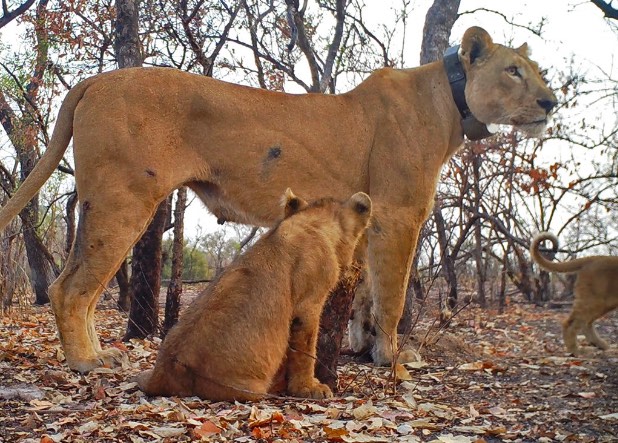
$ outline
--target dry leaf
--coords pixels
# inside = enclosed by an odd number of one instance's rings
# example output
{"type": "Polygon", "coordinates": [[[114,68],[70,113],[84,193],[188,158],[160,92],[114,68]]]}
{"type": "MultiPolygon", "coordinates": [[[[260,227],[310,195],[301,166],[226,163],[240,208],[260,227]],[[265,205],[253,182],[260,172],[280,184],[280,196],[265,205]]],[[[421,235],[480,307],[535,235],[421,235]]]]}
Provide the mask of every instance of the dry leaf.
{"type": "Polygon", "coordinates": [[[355,419],[360,420],[364,420],[371,416],[375,415],[377,412],[377,408],[373,404],[371,400],[358,407],[353,410],[352,413],[355,419]]]}
{"type": "Polygon", "coordinates": [[[397,363],[395,366],[395,376],[397,380],[407,381],[412,380],[412,377],[407,369],[401,364],[397,363]]]}

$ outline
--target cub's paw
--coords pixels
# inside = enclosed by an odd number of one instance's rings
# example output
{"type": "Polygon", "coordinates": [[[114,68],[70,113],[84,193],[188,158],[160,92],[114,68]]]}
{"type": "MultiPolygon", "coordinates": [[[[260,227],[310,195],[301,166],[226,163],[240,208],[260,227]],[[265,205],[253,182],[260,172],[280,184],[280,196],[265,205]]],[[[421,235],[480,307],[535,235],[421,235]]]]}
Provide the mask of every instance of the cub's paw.
{"type": "Polygon", "coordinates": [[[333,394],[330,388],[326,385],[321,383],[316,379],[315,380],[291,385],[288,386],[288,394],[297,397],[317,399],[321,399],[332,398],[333,394]]]}
{"type": "Polygon", "coordinates": [[[110,367],[120,366],[124,366],[128,363],[128,359],[126,354],[122,351],[116,348],[111,347],[101,351],[97,352],[97,356],[102,363],[101,366],[110,367]]]}

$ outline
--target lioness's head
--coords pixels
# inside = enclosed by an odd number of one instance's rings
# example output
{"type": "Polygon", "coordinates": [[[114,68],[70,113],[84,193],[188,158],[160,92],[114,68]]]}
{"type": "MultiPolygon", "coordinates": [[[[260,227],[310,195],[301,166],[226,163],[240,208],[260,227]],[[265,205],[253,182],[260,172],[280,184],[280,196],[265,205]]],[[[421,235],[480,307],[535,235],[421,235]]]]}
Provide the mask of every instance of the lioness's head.
{"type": "Polygon", "coordinates": [[[473,27],[465,31],[460,48],[459,56],[465,71],[467,80],[465,92],[466,99],[471,112],[481,122],[487,124],[504,124],[514,126],[531,136],[538,136],[542,134],[547,125],[550,112],[557,103],[556,96],[548,87],[539,71],[537,63],[529,59],[527,43],[516,49],[493,43],[488,33],[483,28],[473,27]]]}

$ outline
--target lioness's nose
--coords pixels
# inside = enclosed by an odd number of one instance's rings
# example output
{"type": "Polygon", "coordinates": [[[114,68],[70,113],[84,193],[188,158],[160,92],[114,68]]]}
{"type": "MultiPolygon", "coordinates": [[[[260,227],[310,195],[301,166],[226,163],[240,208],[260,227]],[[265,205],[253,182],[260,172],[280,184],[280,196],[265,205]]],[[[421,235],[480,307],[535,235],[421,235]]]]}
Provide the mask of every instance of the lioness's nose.
{"type": "Polygon", "coordinates": [[[557,105],[557,101],[556,100],[544,99],[539,99],[541,100],[537,100],[538,105],[541,107],[548,113],[557,105]]]}

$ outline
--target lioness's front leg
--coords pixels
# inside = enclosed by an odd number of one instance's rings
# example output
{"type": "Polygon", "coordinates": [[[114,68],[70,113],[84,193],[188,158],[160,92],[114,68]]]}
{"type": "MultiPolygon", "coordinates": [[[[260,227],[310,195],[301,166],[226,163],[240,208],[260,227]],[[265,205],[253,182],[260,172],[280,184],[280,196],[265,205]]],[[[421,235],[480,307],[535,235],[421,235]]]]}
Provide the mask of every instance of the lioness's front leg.
{"type": "Polygon", "coordinates": [[[315,364],[317,340],[319,325],[320,311],[316,312],[307,312],[300,315],[293,320],[290,330],[290,334],[287,369],[287,393],[293,396],[318,399],[329,398],[333,396],[331,389],[326,385],[321,383],[314,375],[315,369],[315,364]]]}
{"type": "MultiPolygon", "coordinates": [[[[402,314],[405,300],[405,289],[407,285],[413,253],[421,223],[413,223],[414,215],[407,210],[389,208],[387,217],[381,212],[376,211],[369,234],[368,256],[371,285],[375,334],[375,341],[372,353],[373,362],[378,365],[392,365],[394,353],[398,350],[397,333],[397,326],[402,314]]],[[[410,359],[407,353],[400,353],[399,361],[404,362],[410,359]]]]}

